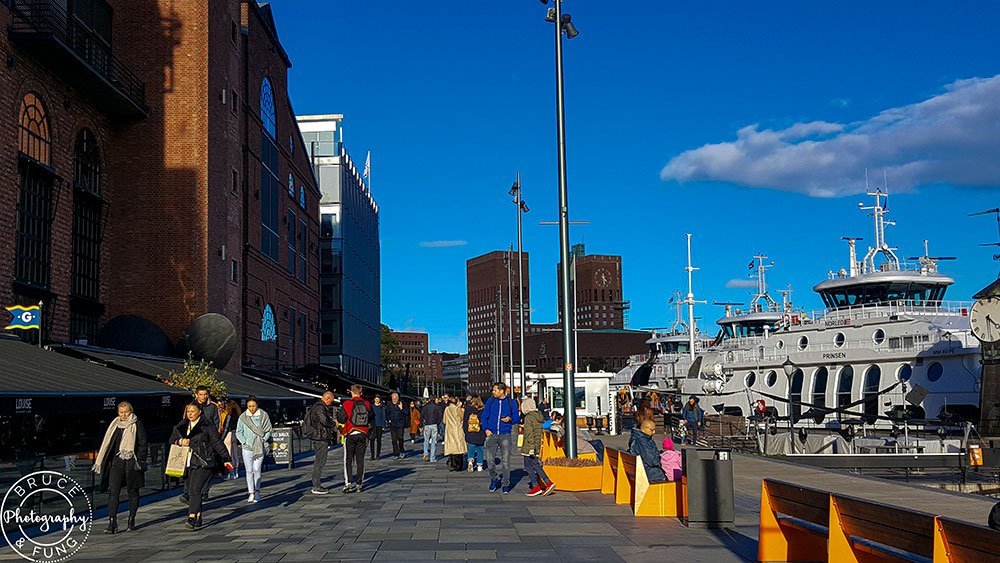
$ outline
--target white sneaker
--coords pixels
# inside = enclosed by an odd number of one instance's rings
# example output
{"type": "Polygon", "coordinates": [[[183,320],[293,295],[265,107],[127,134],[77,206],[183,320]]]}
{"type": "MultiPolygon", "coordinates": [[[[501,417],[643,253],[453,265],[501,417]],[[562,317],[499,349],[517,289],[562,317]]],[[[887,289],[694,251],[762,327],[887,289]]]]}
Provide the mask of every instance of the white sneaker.
{"type": "Polygon", "coordinates": [[[481,472],[485,470],[484,469],[483,465],[478,465],[476,470],[477,472],[481,472]]]}
{"type": "Polygon", "coordinates": [[[256,502],[255,495],[252,493],[248,496],[247,503],[252,503],[256,502]]]}

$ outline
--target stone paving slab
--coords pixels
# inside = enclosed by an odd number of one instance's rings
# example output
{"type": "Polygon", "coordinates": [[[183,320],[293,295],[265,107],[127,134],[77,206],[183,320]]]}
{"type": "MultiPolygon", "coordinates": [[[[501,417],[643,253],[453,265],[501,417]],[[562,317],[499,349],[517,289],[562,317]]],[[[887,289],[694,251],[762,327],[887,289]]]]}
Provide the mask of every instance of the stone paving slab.
{"type": "MultiPolygon", "coordinates": [[[[109,536],[101,533],[107,522],[99,520],[85,546],[70,560],[124,563],[197,562],[390,561],[457,560],[480,561],[539,559],[565,561],[661,561],[666,558],[693,561],[747,561],[756,555],[755,530],[742,528],[733,532],[740,542],[706,530],[688,529],[672,518],[633,518],[628,507],[615,505],[612,497],[593,492],[579,493],[558,492],[550,497],[526,497],[527,483],[519,466],[514,473],[515,490],[511,495],[489,494],[487,473],[448,472],[443,460],[435,464],[422,462],[418,453],[403,460],[382,460],[367,463],[367,488],[360,494],[342,495],[337,475],[342,475],[340,451],[331,452],[325,484],[332,488],[329,496],[310,495],[311,460],[302,461],[295,469],[274,470],[264,474],[262,502],[247,504],[243,480],[216,481],[204,513],[205,526],[196,532],[184,529],[186,509],[175,496],[149,503],[140,508],[137,531],[109,536]]],[[[7,547],[0,549],[0,561],[22,560],[7,547]]]]}

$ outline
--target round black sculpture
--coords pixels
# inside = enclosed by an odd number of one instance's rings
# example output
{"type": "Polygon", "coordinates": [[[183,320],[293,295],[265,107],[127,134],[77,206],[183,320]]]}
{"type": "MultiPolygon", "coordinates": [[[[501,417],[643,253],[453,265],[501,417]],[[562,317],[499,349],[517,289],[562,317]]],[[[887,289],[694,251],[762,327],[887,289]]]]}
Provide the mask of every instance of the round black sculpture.
{"type": "Polygon", "coordinates": [[[216,313],[207,313],[196,318],[180,338],[177,347],[181,354],[186,355],[189,351],[195,360],[203,359],[216,368],[224,368],[230,361],[235,351],[237,342],[237,333],[233,324],[226,316],[216,313]]]}
{"type": "Polygon", "coordinates": [[[146,318],[136,315],[120,315],[109,320],[102,328],[98,336],[98,341],[102,347],[160,356],[173,356],[177,353],[172,342],[160,327],[146,318]]]}

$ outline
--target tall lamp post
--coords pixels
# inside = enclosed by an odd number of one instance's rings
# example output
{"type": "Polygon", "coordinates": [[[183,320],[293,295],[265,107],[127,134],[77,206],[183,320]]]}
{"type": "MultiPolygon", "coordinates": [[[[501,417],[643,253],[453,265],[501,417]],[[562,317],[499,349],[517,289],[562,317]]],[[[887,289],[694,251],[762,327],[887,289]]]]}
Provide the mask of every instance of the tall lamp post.
{"type": "MultiPolygon", "coordinates": [[[[525,351],[524,332],[523,257],[522,224],[522,215],[530,210],[522,197],[520,175],[518,171],[515,182],[508,194],[515,197],[513,201],[516,207],[517,219],[517,251],[518,273],[517,277],[518,285],[518,322],[519,344],[519,365],[520,383],[523,395],[526,384],[525,351]]],[[[513,373],[513,354],[511,358],[512,370],[513,373]]]]}
{"type": "MultiPolygon", "coordinates": [[[[571,21],[571,15],[562,13],[561,0],[553,0],[554,7],[548,9],[546,20],[555,24],[556,100],[558,149],[559,226],[560,234],[560,279],[562,320],[561,324],[563,344],[564,421],[565,426],[564,445],[567,458],[575,458],[577,454],[575,388],[575,366],[572,359],[576,357],[573,326],[572,301],[570,279],[569,219],[568,206],[567,183],[566,149],[562,38],[564,33],[570,40],[580,34],[571,21]]],[[[549,0],[539,0],[544,4],[548,4],[549,0]]]]}

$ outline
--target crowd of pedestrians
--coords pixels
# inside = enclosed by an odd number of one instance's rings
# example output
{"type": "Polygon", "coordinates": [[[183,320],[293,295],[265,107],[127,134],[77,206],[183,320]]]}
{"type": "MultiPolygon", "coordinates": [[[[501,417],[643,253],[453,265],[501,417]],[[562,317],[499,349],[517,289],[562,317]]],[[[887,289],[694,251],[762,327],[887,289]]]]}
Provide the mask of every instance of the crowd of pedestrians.
{"type": "MultiPolygon", "coordinates": [[[[447,394],[422,401],[404,401],[398,393],[365,399],[360,384],[350,387],[350,397],[339,402],[333,392],[326,392],[305,411],[301,425],[301,435],[309,440],[313,455],[310,494],[320,495],[330,494],[323,481],[330,450],[337,444],[342,445],[343,494],[362,492],[365,482],[365,463],[383,459],[383,437],[388,435],[392,452],[389,460],[406,459],[405,433],[409,432],[411,446],[422,438],[422,461],[436,464],[440,441],[449,471],[489,472],[489,492],[511,493],[512,452],[520,453],[530,496],[550,495],[556,486],[546,473],[540,456],[543,431],[550,430],[562,435],[561,415],[549,412],[547,404],[538,405],[533,398],[514,399],[504,383],[496,383],[486,401],[477,396],[458,397],[447,394]]],[[[271,419],[254,396],[246,398],[244,411],[234,400],[213,400],[207,387],[199,387],[170,435],[169,443],[189,455],[183,463],[183,493],[179,498],[187,507],[186,527],[198,530],[203,524],[203,507],[208,498],[213,477],[238,480],[241,466],[245,472],[248,505],[262,500],[261,482],[265,458],[271,453],[273,427],[271,419]]],[[[109,491],[107,534],[135,530],[140,488],[144,486],[148,445],[146,433],[131,404],[123,402],[118,405],[118,416],[108,425],[95,461],[94,472],[98,474],[100,489],[109,491]],[[118,526],[118,510],[123,489],[128,496],[128,518],[126,526],[118,526]]],[[[653,456],[662,456],[664,467],[673,462],[672,441],[661,455],[651,445],[651,432],[635,448],[642,450],[644,463],[653,456]]],[[[603,456],[603,443],[579,436],[579,453],[595,452],[603,456]]],[[[644,424],[636,432],[645,431],[644,424]]]]}

